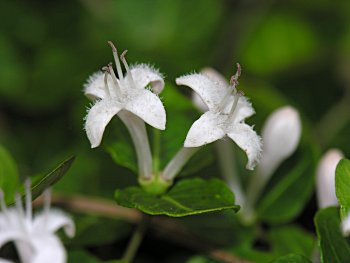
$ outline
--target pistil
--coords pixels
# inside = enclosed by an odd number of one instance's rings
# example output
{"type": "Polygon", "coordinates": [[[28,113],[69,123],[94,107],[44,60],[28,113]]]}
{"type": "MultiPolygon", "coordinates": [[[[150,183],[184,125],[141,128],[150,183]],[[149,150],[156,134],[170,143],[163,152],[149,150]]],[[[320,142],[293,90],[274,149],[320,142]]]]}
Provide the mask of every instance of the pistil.
{"type": "Polygon", "coordinates": [[[121,55],[120,58],[123,63],[126,70],[127,74],[126,74],[130,85],[132,88],[136,88],[134,81],[131,75],[131,72],[125,58],[125,56],[127,52],[127,50],[124,50],[121,55]]]}

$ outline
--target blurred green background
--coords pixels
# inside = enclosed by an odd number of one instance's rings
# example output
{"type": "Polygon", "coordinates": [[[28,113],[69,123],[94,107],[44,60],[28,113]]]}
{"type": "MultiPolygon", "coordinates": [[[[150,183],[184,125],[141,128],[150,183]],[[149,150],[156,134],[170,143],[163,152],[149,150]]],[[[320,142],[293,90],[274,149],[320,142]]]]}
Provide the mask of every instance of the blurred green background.
{"type": "MultiPolygon", "coordinates": [[[[115,186],[129,184],[130,171],[115,166],[108,155],[100,148],[91,150],[83,128],[83,121],[89,102],[81,92],[87,77],[112,60],[111,50],[105,41],[112,39],[120,49],[128,49],[128,63],[144,62],[153,64],[166,76],[167,83],[174,84],[175,77],[189,72],[198,71],[203,67],[212,66],[228,77],[235,72],[235,63],[239,62],[243,69],[240,88],[252,99],[257,112],[251,123],[257,123],[258,132],[262,122],[270,111],[285,102],[297,107],[314,136],[314,140],[323,150],[332,147],[339,147],[350,157],[349,133],[350,47],[350,2],[325,0],[315,1],[253,1],[205,0],[199,1],[177,0],[132,1],[128,0],[33,1],[0,1],[0,142],[12,153],[20,168],[21,175],[26,176],[48,171],[65,158],[73,154],[78,156],[69,176],[58,185],[58,189],[100,195],[112,196],[115,186]],[[254,102],[254,97],[259,97],[260,102],[254,102]]],[[[188,93],[188,89],[178,88],[184,93],[188,93]]]]}
{"type": "MultiPolygon", "coordinates": [[[[239,87],[252,101],[257,113],[249,122],[260,132],[263,121],[272,110],[285,104],[291,104],[300,111],[308,138],[299,152],[309,153],[305,149],[314,147],[323,151],[331,147],[338,147],[350,158],[350,1],[321,0],[317,1],[291,0],[282,1],[264,0],[176,0],[120,0],[40,1],[0,0],[0,143],[10,151],[17,163],[22,177],[48,172],[68,156],[77,155],[77,159],[67,176],[55,186],[55,190],[102,196],[112,198],[115,188],[135,183],[136,179],[128,169],[116,166],[111,158],[101,147],[91,151],[83,126],[83,119],[90,103],[81,92],[88,76],[113,60],[107,41],[112,40],[120,50],[129,49],[127,57],[129,63],[143,62],[152,64],[166,76],[167,87],[175,86],[175,78],[189,72],[198,71],[204,67],[212,66],[228,78],[236,71],[235,63],[239,62],[243,69],[239,87]]],[[[130,230],[117,222],[105,224],[94,217],[79,218],[78,232],[85,228],[91,230],[71,242],[89,244],[105,243],[115,239],[115,232],[121,231],[120,235],[127,236],[130,230]],[[91,227],[98,222],[104,227],[97,236],[91,227]],[[108,224],[113,230],[105,229],[108,224]]],[[[173,106],[175,110],[168,110],[169,121],[176,112],[177,100],[169,94],[169,98],[164,98],[165,106],[173,106]]],[[[305,212],[300,221],[306,220],[310,226],[315,206],[312,202],[312,212],[305,212]]],[[[189,96],[189,88],[178,87],[181,93],[189,96]]],[[[289,171],[291,161],[281,171],[289,171]]],[[[198,114],[193,107],[193,122],[198,114]]],[[[212,166],[210,173],[216,173],[212,166]]]]}

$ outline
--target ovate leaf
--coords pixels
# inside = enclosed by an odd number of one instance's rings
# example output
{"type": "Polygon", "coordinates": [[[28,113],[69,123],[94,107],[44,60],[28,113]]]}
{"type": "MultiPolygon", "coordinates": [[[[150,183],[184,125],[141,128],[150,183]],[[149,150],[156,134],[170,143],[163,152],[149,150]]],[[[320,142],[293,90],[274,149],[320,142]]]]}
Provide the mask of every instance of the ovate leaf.
{"type": "Polygon", "coordinates": [[[341,217],[344,218],[350,211],[350,161],[346,159],[342,159],[338,164],[336,170],[335,184],[336,190],[336,194],[340,205],[341,211],[340,209],[341,217]]]}
{"type": "Polygon", "coordinates": [[[319,239],[319,243],[321,251],[321,263],[339,263],[348,262],[350,258],[350,248],[346,240],[342,235],[340,228],[340,220],[337,207],[330,207],[325,209],[320,210],[316,215],[314,220],[315,222],[317,233],[319,239]]]}
{"type": "Polygon", "coordinates": [[[115,194],[116,200],[119,205],[131,208],[135,208],[152,215],[166,215],[174,217],[178,217],[228,209],[239,210],[239,206],[234,204],[234,195],[229,189],[223,181],[217,179],[205,180],[198,178],[193,179],[185,179],[180,181],[171,188],[170,191],[162,195],[158,196],[153,195],[146,192],[140,187],[130,187],[123,190],[117,190],[115,194]]]}

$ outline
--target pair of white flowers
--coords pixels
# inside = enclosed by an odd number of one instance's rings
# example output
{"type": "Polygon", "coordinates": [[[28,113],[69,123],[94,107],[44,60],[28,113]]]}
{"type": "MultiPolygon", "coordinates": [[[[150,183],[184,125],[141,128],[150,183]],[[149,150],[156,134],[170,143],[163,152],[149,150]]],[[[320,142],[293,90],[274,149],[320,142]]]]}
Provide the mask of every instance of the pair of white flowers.
{"type": "MultiPolygon", "coordinates": [[[[158,129],[164,130],[166,125],[166,116],[164,107],[158,95],[164,89],[164,81],[162,76],[157,70],[144,64],[129,67],[125,59],[125,51],[119,58],[116,47],[110,42],[109,43],[112,47],[118,78],[114,72],[111,64],[104,68],[104,72],[99,72],[92,75],[85,86],[84,92],[86,96],[95,102],[86,115],[85,129],[92,148],[99,146],[101,142],[105,128],[114,116],[118,115],[128,128],[135,145],[141,178],[152,178],[152,170],[150,150],[145,128],[144,122],[158,129]],[[127,74],[123,76],[120,60],[124,65],[127,74]]],[[[183,76],[176,79],[176,84],[191,87],[201,98],[209,109],[191,126],[184,143],[184,150],[180,150],[177,156],[164,170],[163,176],[171,180],[192,154],[196,148],[227,136],[233,140],[238,146],[246,152],[248,159],[247,168],[252,170],[259,161],[261,154],[261,140],[252,127],[244,123],[244,120],[255,113],[250,102],[236,88],[240,71],[240,67],[229,83],[208,74],[192,74],[183,76]]]]}
{"type": "MultiPolygon", "coordinates": [[[[60,210],[50,209],[50,193],[48,189],[44,194],[44,210],[33,217],[32,210],[32,199],[29,180],[27,180],[25,186],[26,190],[25,203],[24,209],[21,197],[18,193],[16,197],[15,207],[7,207],[4,200],[4,193],[0,189],[0,202],[1,206],[0,221],[0,247],[11,241],[15,244],[19,257],[22,263],[62,263],[66,262],[66,252],[60,240],[55,234],[56,231],[63,227],[66,235],[70,237],[74,236],[75,230],[74,224],[71,218],[60,210]]],[[[0,262],[7,263],[12,262],[1,258],[0,262]]]]}

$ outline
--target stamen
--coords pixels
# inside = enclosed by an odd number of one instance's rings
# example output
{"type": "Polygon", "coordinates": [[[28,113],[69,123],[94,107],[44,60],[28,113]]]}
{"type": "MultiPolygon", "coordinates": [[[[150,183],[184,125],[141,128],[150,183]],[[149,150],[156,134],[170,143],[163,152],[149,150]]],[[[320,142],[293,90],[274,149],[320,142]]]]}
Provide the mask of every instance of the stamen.
{"type": "Polygon", "coordinates": [[[15,204],[17,211],[20,216],[19,221],[20,219],[20,218],[24,218],[23,204],[22,202],[21,195],[18,193],[16,193],[15,196],[15,204]]]}
{"type": "Polygon", "coordinates": [[[123,77],[123,75],[120,62],[119,59],[118,52],[117,54],[117,49],[113,43],[114,42],[108,41],[107,43],[109,44],[112,49],[113,55],[115,60],[118,76],[119,80],[122,81],[123,77]]]}
{"type": "Polygon", "coordinates": [[[44,214],[45,218],[44,225],[48,225],[47,224],[49,220],[49,217],[51,205],[51,191],[50,189],[46,189],[43,194],[44,200],[44,214]]]}
{"type": "Polygon", "coordinates": [[[25,180],[25,188],[26,196],[25,194],[26,216],[29,221],[30,220],[32,219],[32,201],[31,186],[31,182],[29,178],[25,180]]]}
{"type": "Polygon", "coordinates": [[[125,56],[127,52],[127,50],[124,50],[121,55],[120,58],[122,61],[125,67],[127,73],[127,77],[130,85],[134,88],[136,88],[136,87],[131,75],[131,72],[126,61],[125,56]]]}
{"type": "Polygon", "coordinates": [[[237,108],[238,102],[240,98],[240,97],[244,95],[243,91],[237,91],[237,93],[235,94],[233,103],[228,117],[229,122],[232,122],[233,121],[237,111],[234,110],[237,108]]]}
{"type": "Polygon", "coordinates": [[[1,209],[6,215],[7,209],[7,207],[5,202],[4,193],[2,189],[0,189],[0,201],[1,209]]]}
{"type": "MultiPolygon", "coordinates": [[[[236,86],[239,84],[238,79],[241,74],[241,67],[239,63],[236,64],[237,68],[236,73],[230,77],[230,85],[227,90],[220,104],[219,105],[219,111],[223,111],[229,102],[230,100],[231,94],[235,96],[236,96],[237,92],[236,86]]],[[[232,107],[231,110],[232,112],[232,107]]]]}
{"type": "Polygon", "coordinates": [[[115,86],[115,88],[116,94],[118,98],[121,98],[122,94],[121,95],[121,90],[119,86],[117,78],[115,74],[111,63],[109,63],[108,66],[109,73],[111,74],[112,79],[115,86]]]}
{"type": "Polygon", "coordinates": [[[111,96],[109,89],[108,80],[109,68],[108,66],[104,66],[102,69],[104,72],[104,86],[105,92],[106,92],[108,97],[112,97],[111,96]]]}

